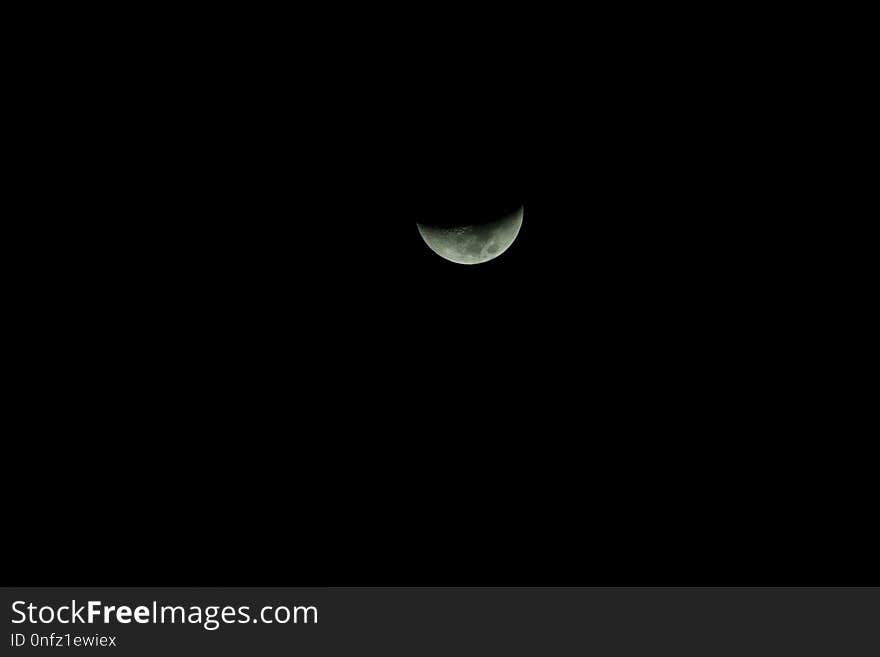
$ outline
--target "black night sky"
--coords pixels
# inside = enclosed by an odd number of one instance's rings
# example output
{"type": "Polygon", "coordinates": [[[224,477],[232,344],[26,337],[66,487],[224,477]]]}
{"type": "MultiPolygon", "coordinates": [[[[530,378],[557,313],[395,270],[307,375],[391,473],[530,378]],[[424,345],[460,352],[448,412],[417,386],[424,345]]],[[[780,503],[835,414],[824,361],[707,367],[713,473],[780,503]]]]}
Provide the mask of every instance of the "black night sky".
{"type": "MultiPolygon", "coordinates": [[[[97,94],[113,98],[66,133],[69,179],[50,194],[65,210],[57,228],[41,217],[32,262],[64,263],[63,276],[36,264],[28,274],[45,289],[31,301],[54,315],[32,329],[42,346],[21,389],[45,386],[62,395],[33,414],[64,420],[53,452],[58,472],[41,475],[67,494],[72,480],[82,495],[78,521],[109,526],[105,547],[128,561],[118,570],[95,549],[96,533],[65,534],[75,554],[68,563],[40,558],[40,571],[81,583],[172,584],[673,584],[804,583],[813,560],[800,549],[814,530],[815,512],[837,527],[795,456],[777,441],[785,426],[764,422],[766,411],[798,412],[779,379],[808,371],[785,310],[802,293],[778,256],[787,252],[793,219],[768,197],[768,179],[754,172],[755,153],[740,150],[739,114],[720,114],[701,86],[711,70],[684,76],[674,54],[658,65],[654,54],[669,44],[628,39],[633,21],[570,26],[489,12],[482,27],[464,19],[454,41],[430,20],[411,23],[398,41],[376,40],[352,50],[310,45],[287,34],[256,39],[245,66],[241,49],[226,42],[165,58],[135,53],[111,75],[78,76],[65,106],[83,107],[97,94]],[[525,211],[521,233],[507,252],[484,265],[458,266],[435,255],[418,235],[417,220],[463,222],[521,204],[525,211]],[[776,474],[784,470],[800,503],[774,508],[776,474]]],[[[103,50],[86,72],[107,66],[103,50]]],[[[30,517],[25,507],[10,525],[30,517]]]]}

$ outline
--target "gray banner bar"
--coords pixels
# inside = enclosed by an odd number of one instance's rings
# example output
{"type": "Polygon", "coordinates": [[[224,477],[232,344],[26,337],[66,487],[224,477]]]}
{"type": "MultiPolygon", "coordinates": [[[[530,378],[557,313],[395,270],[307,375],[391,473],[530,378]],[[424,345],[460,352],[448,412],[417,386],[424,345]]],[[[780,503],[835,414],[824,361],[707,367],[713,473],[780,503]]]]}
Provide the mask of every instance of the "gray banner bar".
{"type": "Polygon", "coordinates": [[[3,654],[28,654],[48,648],[122,655],[371,655],[416,657],[422,655],[667,655],[680,656],[830,655],[880,655],[880,589],[752,588],[352,588],[306,589],[284,588],[126,588],[94,589],[6,588],[1,591],[5,631],[3,654]]]}

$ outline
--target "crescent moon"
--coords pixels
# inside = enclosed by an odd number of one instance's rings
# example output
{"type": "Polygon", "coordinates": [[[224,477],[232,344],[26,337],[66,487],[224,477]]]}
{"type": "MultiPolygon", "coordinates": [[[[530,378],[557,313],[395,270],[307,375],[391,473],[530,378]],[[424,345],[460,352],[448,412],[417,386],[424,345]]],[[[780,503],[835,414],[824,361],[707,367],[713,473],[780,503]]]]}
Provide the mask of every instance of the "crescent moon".
{"type": "Polygon", "coordinates": [[[417,223],[421,235],[428,247],[444,259],[460,264],[470,265],[483,263],[495,259],[508,249],[519,234],[525,210],[521,206],[518,210],[498,220],[488,223],[449,227],[435,226],[417,223]]]}

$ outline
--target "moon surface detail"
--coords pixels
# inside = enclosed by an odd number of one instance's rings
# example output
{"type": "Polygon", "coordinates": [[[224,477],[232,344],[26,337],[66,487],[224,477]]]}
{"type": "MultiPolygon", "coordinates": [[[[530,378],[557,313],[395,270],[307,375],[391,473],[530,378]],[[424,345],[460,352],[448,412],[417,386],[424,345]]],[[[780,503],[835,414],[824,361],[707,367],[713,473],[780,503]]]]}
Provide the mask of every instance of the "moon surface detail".
{"type": "Polygon", "coordinates": [[[421,236],[429,247],[438,255],[452,262],[469,265],[483,263],[498,257],[508,249],[519,233],[523,220],[524,208],[520,206],[518,210],[496,221],[460,226],[434,226],[417,222],[421,236]]]}

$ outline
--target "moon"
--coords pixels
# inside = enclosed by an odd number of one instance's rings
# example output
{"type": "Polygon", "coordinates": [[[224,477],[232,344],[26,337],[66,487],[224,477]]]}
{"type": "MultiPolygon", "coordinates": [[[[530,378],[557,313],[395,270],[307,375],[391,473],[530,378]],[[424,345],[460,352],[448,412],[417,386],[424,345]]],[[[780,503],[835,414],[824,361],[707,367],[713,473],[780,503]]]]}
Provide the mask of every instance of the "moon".
{"type": "Polygon", "coordinates": [[[460,226],[435,226],[417,223],[421,235],[427,245],[438,255],[455,263],[469,265],[484,263],[498,257],[508,249],[516,238],[520,230],[525,210],[521,206],[518,210],[498,220],[486,223],[460,226]]]}

